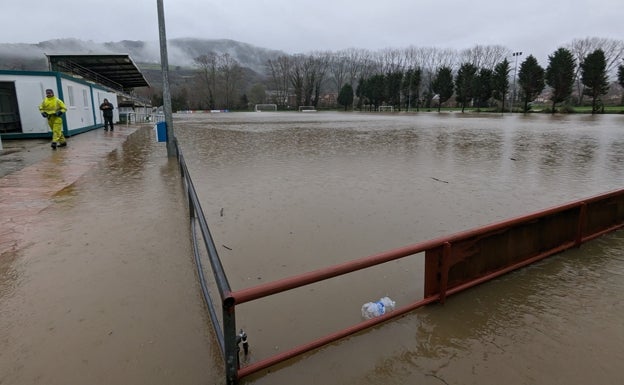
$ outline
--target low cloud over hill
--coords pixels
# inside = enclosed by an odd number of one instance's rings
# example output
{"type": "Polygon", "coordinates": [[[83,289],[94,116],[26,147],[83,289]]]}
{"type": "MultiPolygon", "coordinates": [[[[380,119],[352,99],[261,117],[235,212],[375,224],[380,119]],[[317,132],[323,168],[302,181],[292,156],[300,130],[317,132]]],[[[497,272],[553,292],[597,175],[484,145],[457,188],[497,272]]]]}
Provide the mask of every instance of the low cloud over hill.
{"type": "MultiPolygon", "coordinates": [[[[116,42],[98,43],[76,39],[56,39],[33,44],[0,44],[0,69],[41,70],[47,70],[46,54],[129,54],[137,65],[160,63],[160,42],[132,41],[127,40],[116,42]]],[[[170,66],[193,67],[193,58],[212,52],[219,54],[227,53],[239,62],[241,66],[246,67],[258,73],[263,73],[267,59],[286,54],[280,51],[266,49],[231,40],[215,40],[191,38],[169,39],[167,49],[170,66]]]]}

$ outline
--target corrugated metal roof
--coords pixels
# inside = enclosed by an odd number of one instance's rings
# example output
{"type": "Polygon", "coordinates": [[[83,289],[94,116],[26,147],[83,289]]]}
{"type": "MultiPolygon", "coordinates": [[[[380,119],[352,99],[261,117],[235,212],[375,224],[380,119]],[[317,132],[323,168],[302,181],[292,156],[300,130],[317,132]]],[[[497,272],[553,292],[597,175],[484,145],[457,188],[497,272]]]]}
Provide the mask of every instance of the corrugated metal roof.
{"type": "Polygon", "coordinates": [[[47,55],[51,70],[61,72],[67,73],[100,83],[104,85],[118,89],[125,90],[138,87],[148,87],[150,86],[141,72],[129,55],[125,54],[113,54],[99,55],[95,54],[85,55],[47,55]]]}

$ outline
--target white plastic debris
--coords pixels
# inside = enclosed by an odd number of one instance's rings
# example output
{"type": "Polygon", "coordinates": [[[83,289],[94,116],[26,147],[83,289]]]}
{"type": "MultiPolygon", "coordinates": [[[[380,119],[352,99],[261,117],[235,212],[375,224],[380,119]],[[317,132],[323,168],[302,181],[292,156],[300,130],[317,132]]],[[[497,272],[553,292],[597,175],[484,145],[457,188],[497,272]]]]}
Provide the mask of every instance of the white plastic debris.
{"type": "Polygon", "coordinates": [[[369,319],[380,316],[394,310],[396,302],[387,297],[382,297],[379,301],[375,302],[369,302],[364,304],[361,309],[362,317],[365,319],[369,319]]]}

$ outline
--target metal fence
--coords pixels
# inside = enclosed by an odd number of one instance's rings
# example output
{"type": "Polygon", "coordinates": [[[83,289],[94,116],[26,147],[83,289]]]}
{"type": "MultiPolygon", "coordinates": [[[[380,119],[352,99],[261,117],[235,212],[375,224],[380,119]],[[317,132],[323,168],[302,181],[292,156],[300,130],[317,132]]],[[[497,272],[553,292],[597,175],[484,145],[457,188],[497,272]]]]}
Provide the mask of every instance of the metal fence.
{"type": "Polygon", "coordinates": [[[195,258],[200,284],[225,364],[226,383],[235,384],[244,377],[407,313],[430,303],[445,301],[446,297],[570,248],[579,247],[582,243],[624,226],[624,189],[607,193],[460,233],[403,247],[249,288],[232,291],[221,262],[181,150],[174,139],[188,199],[195,258]],[[239,358],[241,343],[246,350],[246,336],[243,330],[237,331],[235,309],[237,305],[406,257],[423,252],[425,257],[424,287],[424,298],[416,298],[413,302],[378,317],[361,322],[352,326],[241,368],[239,358]],[[215,305],[208,288],[210,278],[214,280],[219,293],[219,308],[215,305]],[[204,273],[202,254],[206,254],[213,276],[208,278],[204,273]],[[219,320],[218,308],[222,311],[222,324],[219,320]]]}
{"type": "Polygon", "coordinates": [[[142,113],[129,112],[127,113],[120,113],[120,122],[123,123],[125,122],[127,125],[139,123],[149,123],[151,122],[156,123],[161,122],[165,120],[164,114],[160,114],[142,113]]]}

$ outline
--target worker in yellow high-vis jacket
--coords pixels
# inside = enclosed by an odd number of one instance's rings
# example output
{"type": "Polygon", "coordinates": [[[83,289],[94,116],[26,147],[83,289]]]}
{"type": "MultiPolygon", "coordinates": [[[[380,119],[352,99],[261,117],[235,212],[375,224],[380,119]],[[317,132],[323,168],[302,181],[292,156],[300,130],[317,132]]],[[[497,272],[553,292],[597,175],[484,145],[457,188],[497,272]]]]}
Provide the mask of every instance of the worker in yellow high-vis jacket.
{"type": "Polygon", "coordinates": [[[66,139],[63,133],[63,120],[62,116],[67,110],[66,106],[63,101],[55,96],[52,89],[45,89],[46,96],[38,107],[42,116],[48,120],[48,124],[52,132],[53,136],[51,145],[52,149],[56,149],[57,146],[62,147],[67,145],[66,139]]]}

